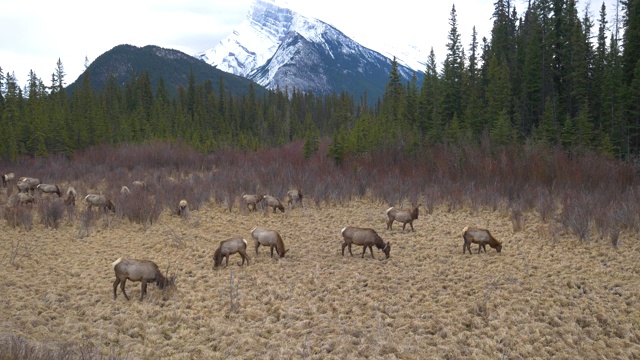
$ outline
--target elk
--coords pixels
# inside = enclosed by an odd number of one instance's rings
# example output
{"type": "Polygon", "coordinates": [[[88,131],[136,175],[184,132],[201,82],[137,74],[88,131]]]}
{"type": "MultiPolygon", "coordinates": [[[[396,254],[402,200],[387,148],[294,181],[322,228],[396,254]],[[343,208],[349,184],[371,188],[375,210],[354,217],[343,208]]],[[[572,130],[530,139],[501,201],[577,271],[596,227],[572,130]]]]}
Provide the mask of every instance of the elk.
{"type": "Polygon", "coordinates": [[[88,208],[90,212],[93,206],[95,206],[101,209],[105,212],[109,209],[115,213],[115,208],[114,203],[107,199],[105,195],[90,194],[85,197],[85,201],[88,203],[88,208]]]}
{"type": "Polygon", "coordinates": [[[133,187],[138,189],[145,190],[147,187],[146,183],[143,181],[133,181],[132,183],[133,187]]]}
{"type": "Polygon", "coordinates": [[[36,187],[37,191],[38,190],[42,193],[48,193],[52,194],[54,193],[58,195],[58,197],[61,197],[61,192],[58,186],[53,184],[38,184],[36,187]]]}
{"type": "Polygon", "coordinates": [[[422,205],[420,204],[416,206],[412,206],[411,210],[398,209],[394,207],[391,207],[385,211],[388,217],[387,225],[387,229],[392,230],[392,225],[394,221],[397,221],[403,223],[403,230],[404,232],[407,223],[410,224],[412,231],[415,231],[413,227],[413,220],[418,219],[419,212],[418,207],[422,205]]]}
{"type": "Polygon", "coordinates": [[[66,198],[64,202],[65,205],[70,205],[75,206],[75,202],[77,194],[76,190],[72,187],[69,187],[67,190],[66,194],[66,198]]]}
{"type": "Polygon", "coordinates": [[[9,174],[4,174],[1,176],[2,180],[2,185],[3,187],[7,187],[8,183],[15,178],[15,177],[14,173],[7,173],[9,174]]]}
{"type": "Polygon", "coordinates": [[[246,194],[242,196],[242,197],[249,211],[256,211],[257,204],[260,203],[263,199],[263,195],[257,194],[246,194]]]}
{"type": "Polygon", "coordinates": [[[273,209],[273,213],[276,213],[276,209],[279,209],[282,213],[286,212],[284,207],[278,198],[268,195],[264,195],[264,199],[268,207],[272,207],[273,209]]]}
{"type": "Polygon", "coordinates": [[[372,249],[373,245],[384,252],[386,258],[390,258],[390,251],[391,245],[389,241],[385,243],[381,237],[371,228],[364,228],[348,226],[342,229],[341,233],[344,239],[342,246],[342,256],[344,256],[344,251],[348,246],[349,253],[353,256],[351,249],[352,244],[363,246],[362,258],[366,252],[367,248],[370,250],[372,258],[375,258],[372,249]]]}
{"type": "Polygon", "coordinates": [[[285,246],[281,236],[277,231],[263,228],[259,227],[254,227],[251,231],[251,235],[254,240],[256,256],[258,255],[258,249],[260,245],[269,246],[271,254],[271,258],[273,258],[274,247],[277,253],[281,258],[285,257],[286,252],[288,252],[288,249],[285,250],[285,246]]]}
{"type": "Polygon", "coordinates": [[[119,284],[126,299],[130,300],[125,290],[125,285],[127,280],[141,282],[141,292],[140,301],[142,301],[147,289],[147,284],[155,282],[158,288],[163,289],[168,286],[174,286],[175,281],[174,277],[166,278],[161,272],[156,264],[152,261],[148,260],[126,259],[119,258],[112,263],[116,278],[113,285],[114,301],[117,297],[117,288],[119,284]]]}
{"type": "Polygon", "coordinates": [[[24,193],[20,192],[15,195],[14,200],[16,205],[20,205],[35,204],[35,197],[27,193],[24,193]]]}
{"type": "Polygon", "coordinates": [[[249,258],[246,253],[247,243],[245,239],[238,237],[234,238],[230,238],[226,240],[221,241],[213,256],[214,264],[214,268],[218,267],[222,264],[223,258],[227,257],[226,258],[226,266],[228,266],[229,256],[238,252],[242,258],[242,264],[239,264],[240,266],[244,264],[246,258],[247,265],[249,265],[249,258]]]}
{"type": "Polygon", "coordinates": [[[492,248],[496,249],[497,252],[500,253],[502,248],[501,242],[495,239],[488,230],[484,229],[474,228],[466,226],[463,230],[462,235],[464,240],[463,249],[463,254],[468,250],[471,255],[471,250],[470,246],[472,242],[479,245],[478,250],[478,255],[483,248],[486,254],[486,246],[487,244],[492,248]]]}
{"type": "Polygon", "coordinates": [[[120,192],[121,195],[123,196],[127,196],[131,194],[131,193],[130,189],[126,186],[122,186],[120,192]]]}
{"type": "Polygon", "coordinates": [[[35,191],[36,187],[40,184],[40,180],[36,178],[26,177],[22,177],[18,180],[17,184],[18,188],[19,188],[20,192],[29,192],[33,194],[35,191]]]}
{"type": "Polygon", "coordinates": [[[303,202],[302,204],[303,196],[301,190],[297,189],[292,189],[294,190],[289,190],[287,194],[287,202],[290,207],[291,207],[296,204],[299,204],[302,208],[303,206],[303,202]]]}
{"type": "Polygon", "coordinates": [[[184,218],[188,217],[189,213],[189,210],[187,201],[183,199],[184,200],[180,200],[177,213],[180,216],[184,218]]]}

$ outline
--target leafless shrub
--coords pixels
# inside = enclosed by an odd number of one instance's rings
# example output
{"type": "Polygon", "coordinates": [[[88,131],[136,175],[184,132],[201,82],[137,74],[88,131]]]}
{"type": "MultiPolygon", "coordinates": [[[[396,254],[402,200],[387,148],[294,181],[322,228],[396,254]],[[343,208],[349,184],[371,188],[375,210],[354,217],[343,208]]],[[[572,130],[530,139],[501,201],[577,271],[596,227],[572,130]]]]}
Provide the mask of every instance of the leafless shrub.
{"type": "Polygon", "coordinates": [[[561,219],[564,226],[572,230],[573,232],[581,241],[586,242],[590,241],[591,231],[592,208],[593,204],[591,204],[588,197],[584,194],[577,194],[573,193],[567,195],[563,198],[561,219]]]}
{"type": "Polygon", "coordinates": [[[57,229],[61,220],[64,216],[65,210],[64,200],[60,198],[54,199],[43,199],[38,207],[38,212],[41,222],[48,228],[57,229]]]}
{"type": "Polygon", "coordinates": [[[94,225],[98,215],[92,211],[87,209],[81,213],[79,220],[77,238],[82,239],[89,236],[91,227],[94,225]]]}
{"type": "Polygon", "coordinates": [[[519,232],[520,230],[521,232],[524,227],[524,220],[523,211],[520,204],[513,204],[510,209],[510,219],[512,223],[512,227],[514,232],[519,232]]]}
{"type": "Polygon", "coordinates": [[[11,206],[7,205],[4,209],[3,215],[8,224],[13,228],[15,228],[21,225],[28,231],[32,228],[33,222],[33,215],[30,207],[19,205],[15,206],[11,206]]]}
{"type": "Polygon", "coordinates": [[[538,213],[540,217],[543,222],[547,222],[550,217],[555,213],[556,209],[556,202],[550,193],[546,190],[542,189],[538,189],[536,192],[535,209],[538,213]]]}
{"type": "Polygon", "coordinates": [[[233,269],[230,272],[230,286],[229,290],[230,302],[230,311],[232,312],[236,312],[238,311],[240,306],[239,299],[240,299],[239,292],[239,279],[234,279],[233,269]]]}
{"type": "Polygon", "coordinates": [[[84,340],[79,342],[59,343],[39,343],[30,341],[18,335],[11,335],[3,338],[0,342],[0,359],[25,360],[66,360],[70,359],[93,360],[111,360],[128,359],[127,355],[122,353],[117,347],[112,347],[111,353],[107,355],[102,354],[101,349],[95,346],[88,340],[84,340]]]}
{"type": "Polygon", "coordinates": [[[21,258],[30,258],[31,254],[32,246],[31,247],[22,239],[9,239],[10,247],[10,252],[4,256],[3,259],[6,259],[8,263],[18,269],[21,267],[21,258]]]}
{"type": "Polygon", "coordinates": [[[146,227],[157,221],[163,209],[159,201],[155,198],[144,191],[135,191],[129,195],[117,197],[116,210],[124,217],[135,223],[142,224],[146,227]]]}

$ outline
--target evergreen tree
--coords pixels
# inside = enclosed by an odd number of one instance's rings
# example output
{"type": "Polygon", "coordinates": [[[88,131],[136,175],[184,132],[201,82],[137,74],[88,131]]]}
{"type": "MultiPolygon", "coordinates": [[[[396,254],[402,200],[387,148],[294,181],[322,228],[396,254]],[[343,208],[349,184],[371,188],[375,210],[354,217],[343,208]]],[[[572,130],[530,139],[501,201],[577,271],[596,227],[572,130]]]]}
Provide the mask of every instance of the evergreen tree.
{"type": "Polygon", "coordinates": [[[461,114],[461,92],[464,69],[464,65],[465,57],[461,42],[461,37],[458,31],[455,6],[453,4],[449,19],[450,29],[448,34],[447,53],[443,66],[442,79],[442,90],[443,96],[442,103],[443,119],[446,125],[453,118],[454,114],[461,114]]]}

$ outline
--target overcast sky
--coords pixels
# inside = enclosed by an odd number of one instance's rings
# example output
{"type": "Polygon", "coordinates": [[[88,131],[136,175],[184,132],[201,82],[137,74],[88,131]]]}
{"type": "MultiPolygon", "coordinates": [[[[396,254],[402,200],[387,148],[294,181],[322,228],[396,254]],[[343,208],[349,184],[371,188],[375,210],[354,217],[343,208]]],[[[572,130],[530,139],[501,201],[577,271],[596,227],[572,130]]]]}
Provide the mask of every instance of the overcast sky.
{"type": "MultiPolygon", "coordinates": [[[[97,2],[73,0],[37,1],[0,0],[0,66],[5,74],[13,72],[21,86],[25,85],[30,69],[48,86],[59,58],[65,68],[67,85],[75,81],[84,69],[85,57],[90,62],[105,52],[120,44],[129,44],[138,46],[155,45],[179,50],[192,55],[213,47],[245,19],[253,0],[188,0],[180,1],[158,0],[113,0],[106,2],[97,2]]],[[[455,0],[420,2],[413,0],[398,0],[379,2],[359,0],[324,0],[320,1],[298,0],[275,0],[279,4],[286,4],[293,9],[326,22],[371,47],[379,43],[393,43],[399,45],[413,45],[421,49],[426,56],[433,46],[438,64],[444,60],[451,8],[455,3],[459,32],[466,50],[471,40],[472,27],[476,26],[480,40],[484,36],[489,37],[494,0],[455,0]]],[[[601,1],[590,0],[596,5],[590,9],[592,19],[597,20],[601,1]]],[[[526,0],[513,0],[520,14],[525,7],[526,0]]],[[[613,0],[606,0],[609,14],[613,14],[613,0]]],[[[581,0],[578,7],[582,14],[587,0],[581,0]]]]}

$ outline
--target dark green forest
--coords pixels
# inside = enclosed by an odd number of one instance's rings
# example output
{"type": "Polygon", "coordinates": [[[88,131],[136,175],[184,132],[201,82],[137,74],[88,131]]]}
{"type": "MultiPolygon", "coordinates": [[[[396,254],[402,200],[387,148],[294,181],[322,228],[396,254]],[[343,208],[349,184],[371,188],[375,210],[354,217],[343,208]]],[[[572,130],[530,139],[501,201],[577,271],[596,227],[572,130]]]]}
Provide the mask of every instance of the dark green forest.
{"type": "Polygon", "coordinates": [[[450,12],[447,51],[442,61],[431,50],[425,70],[406,83],[400,79],[395,59],[383,97],[372,102],[364,96],[358,99],[348,93],[314,94],[292,89],[280,89],[259,95],[252,87],[242,95],[225,90],[222,79],[215,88],[210,80],[199,84],[192,71],[187,88],[181,86],[173,97],[161,79],[155,87],[148,72],[133,74],[123,86],[112,78],[102,89],[94,90],[87,71],[79,85],[69,94],[65,91],[66,81],[63,63],[59,60],[55,66],[48,85],[31,70],[24,88],[18,85],[14,74],[0,70],[0,157],[11,162],[25,155],[69,154],[99,144],[133,144],[151,141],[180,141],[206,153],[224,149],[252,150],[283,145],[295,140],[303,140],[305,157],[317,151],[321,138],[330,138],[329,155],[339,163],[344,156],[366,153],[381,149],[396,149],[418,155],[434,144],[490,144],[495,147],[527,142],[563,148],[569,152],[597,151],[621,159],[628,159],[640,153],[640,0],[621,0],[619,9],[608,9],[602,4],[596,19],[574,0],[531,0],[524,12],[519,12],[509,0],[496,0],[494,8],[491,38],[478,39],[474,28],[469,42],[465,44],[460,33],[454,4],[450,12]]]}

